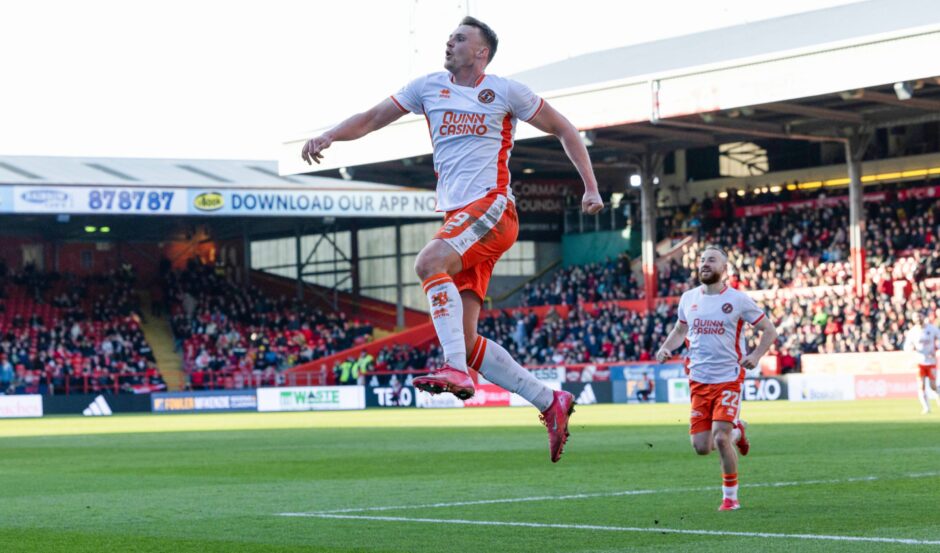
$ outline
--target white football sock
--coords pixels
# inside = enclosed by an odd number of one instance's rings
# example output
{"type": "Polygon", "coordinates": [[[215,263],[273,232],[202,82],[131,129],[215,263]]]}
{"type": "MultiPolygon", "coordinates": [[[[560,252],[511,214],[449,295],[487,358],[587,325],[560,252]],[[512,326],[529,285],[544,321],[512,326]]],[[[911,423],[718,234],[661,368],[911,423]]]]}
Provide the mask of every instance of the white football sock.
{"type": "Polygon", "coordinates": [[[926,390],[918,390],[918,398],[921,404],[924,411],[928,411],[930,410],[928,401],[927,396],[926,390]]]}
{"type": "Polygon", "coordinates": [[[439,273],[430,277],[423,282],[423,287],[429,301],[431,318],[437,335],[444,353],[445,362],[454,368],[468,372],[466,361],[466,348],[464,335],[462,303],[459,292],[451,277],[445,273],[439,273]]]}
{"type": "Polygon", "coordinates": [[[737,500],[738,484],[737,473],[733,473],[729,474],[723,474],[723,483],[722,488],[723,498],[737,500]]]}
{"type": "Polygon", "coordinates": [[[534,405],[539,411],[544,412],[549,408],[554,400],[553,390],[537,379],[527,370],[517,363],[505,349],[493,341],[478,336],[469,360],[469,364],[489,381],[511,392],[518,394],[534,405]]]}

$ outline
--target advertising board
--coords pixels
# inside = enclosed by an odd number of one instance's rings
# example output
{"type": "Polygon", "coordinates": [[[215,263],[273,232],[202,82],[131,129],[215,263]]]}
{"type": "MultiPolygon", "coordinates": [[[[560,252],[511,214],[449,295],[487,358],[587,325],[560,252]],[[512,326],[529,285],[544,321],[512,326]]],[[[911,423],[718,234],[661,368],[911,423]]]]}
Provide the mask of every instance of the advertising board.
{"type": "Polygon", "coordinates": [[[855,375],[855,399],[880,399],[903,398],[917,398],[918,391],[917,374],[912,373],[908,374],[855,375]]]}
{"type": "Polygon", "coordinates": [[[256,411],[258,404],[255,390],[232,390],[155,393],[151,395],[151,408],[154,413],[175,412],[213,412],[236,411],[256,411]]]}
{"type": "Polygon", "coordinates": [[[42,417],[44,413],[42,395],[0,395],[0,418],[25,418],[42,417]]]}
{"type": "Polygon", "coordinates": [[[370,386],[366,388],[366,407],[416,407],[416,390],[410,386],[402,386],[370,386]]]}
{"type": "Polygon", "coordinates": [[[365,409],[365,388],[361,386],[325,386],[323,387],[298,387],[258,388],[257,393],[258,411],[264,412],[283,411],[320,411],[365,409]]]}
{"type": "Polygon", "coordinates": [[[790,401],[815,401],[838,400],[855,400],[855,377],[849,374],[843,375],[820,375],[790,374],[787,378],[788,389],[787,396],[790,401]]]}
{"type": "Polygon", "coordinates": [[[129,394],[71,394],[69,395],[42,396],[43,407],[45,414],[83,414],[87,416],[108,416],[115,413],[138,413],[151,411],[151,401],[149,395],[129,394]]]}

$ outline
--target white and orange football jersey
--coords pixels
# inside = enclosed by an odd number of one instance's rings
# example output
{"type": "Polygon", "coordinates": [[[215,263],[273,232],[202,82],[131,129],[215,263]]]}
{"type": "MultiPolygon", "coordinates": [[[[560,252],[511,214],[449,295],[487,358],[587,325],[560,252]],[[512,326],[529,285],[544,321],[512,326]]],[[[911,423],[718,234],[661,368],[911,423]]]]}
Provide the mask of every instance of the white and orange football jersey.
{"type": "Polygon", "coordinates": [[[689,350],[687,354],[690,381],[710,384],[728,382],[742,378],[741,362],[746,354],[746,349],[743,328],[744,323],[755,325],[766,315],[748,295],[725,285],[720,294],[706,295],[704,284],[686,292],[681,296],[678,309],[678,321],[688,325],[687,340],[689,350]]]}
{"type": "Polygon", "coordinates": [[[940,329],[929,323],[927,323],[922,326],[917,326],[910,329],[906,334],[904,349],[908,351],[916,351],[920,356],[919,364],[924,365],[936,365],[937,344],[940,339],[940,329]]]}
{"type": "Polygon", "coordinates": [[[437,203],[439,211],[453,211],[485,196],[494,189],[514,201],[510,185],[509,161],[518,120],[528,121],[535,117],[544,105],[544,101],[524,85],[514,80],[483,74],[472,88],[454,84],[451,73],[445,71],[434,73],[416,79],[390,97],[402,111],[425,115],[432,141],[434,165],[437,176],[437,203]]]}

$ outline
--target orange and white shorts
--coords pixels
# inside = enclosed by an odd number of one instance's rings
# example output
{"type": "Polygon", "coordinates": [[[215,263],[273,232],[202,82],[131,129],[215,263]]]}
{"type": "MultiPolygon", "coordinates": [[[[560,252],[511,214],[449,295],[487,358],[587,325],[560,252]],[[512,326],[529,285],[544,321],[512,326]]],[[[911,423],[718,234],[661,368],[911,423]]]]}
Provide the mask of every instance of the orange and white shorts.
{"type": "Polygon", "coordinates": [[[495,263],[516,241],[519,229],[518,219],[514,203],[505,195],[494,191],[484,197],[469,204],[462,208],[446,213],[444,224],[434,237],[443,240],[453,247],[461,257],[463,269],[452,277],[459,291],[470,290],[484,300],[495,263]]]}
{"type": "Polygon", "coordinates": [[[739,420],[742,385],[740,380],[728,382],[709,384],[690,381],[691,403],[690,426],[690,435],[712,430],[713,421],[722,421],[734,424],[739,420]]]}
{"type": "Polygon", "coordinates": [[[934,380],[936,379],[936,369],[938,367],[934,364],[930,365],[918,364],[919,376],[920,379],[927,378],[934,380]]]}

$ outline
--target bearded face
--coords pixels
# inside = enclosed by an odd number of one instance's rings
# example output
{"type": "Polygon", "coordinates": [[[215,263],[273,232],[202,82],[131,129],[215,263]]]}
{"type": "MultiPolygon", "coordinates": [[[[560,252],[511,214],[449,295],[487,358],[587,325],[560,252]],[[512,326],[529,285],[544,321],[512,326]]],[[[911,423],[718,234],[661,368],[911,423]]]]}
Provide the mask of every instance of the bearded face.
{"type": "Polygon", "coordinates": [[[716,250],[712,249],[706,249],[702,254],[698,268],[698,278],[701,283],[707,285],[714,284],[720,281],[724,274],[727,264],[727,258],[716,250]]]}
{"type": "Polygon", "coordinates": [[[699,273],[699,281],[703,284],[708,285],[716,283],[720,280],[721,274],[710,269],[702,270],[700,268],[699,273]]]}

